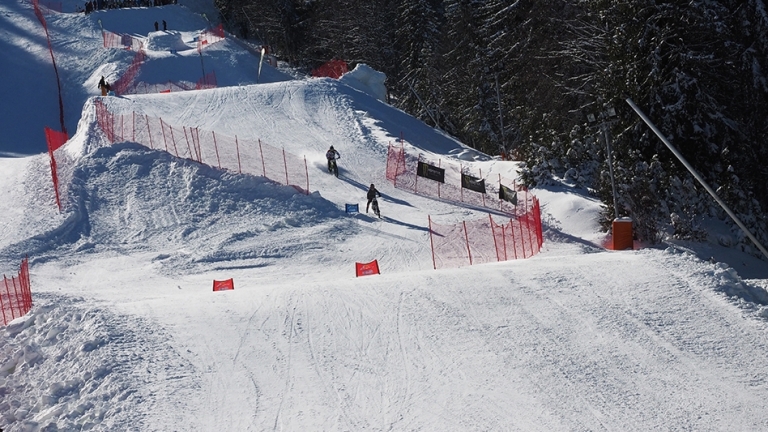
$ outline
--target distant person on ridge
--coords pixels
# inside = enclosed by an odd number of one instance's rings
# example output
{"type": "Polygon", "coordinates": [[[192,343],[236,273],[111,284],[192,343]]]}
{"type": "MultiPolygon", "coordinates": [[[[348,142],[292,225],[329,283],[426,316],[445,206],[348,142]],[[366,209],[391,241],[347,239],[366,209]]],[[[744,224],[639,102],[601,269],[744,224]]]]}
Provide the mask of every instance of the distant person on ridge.
{"type": "Polygon", "coordinates": [[[165,20],[162,20],[163,26],[163,31],[167,31],[167,24],[165,20]]]}
{"type": "Polygon", "coordinates": [[[335,150],[333,146],[330,146],[330,147],[326,154],[326,157],[328,161],[328,168],[329,172],[332,172],[332,162],[340,158],[340,154],[339,152],[335,150]]]}
{"type": "Polygon", "coordinates": [[[105,80],[104,76],[102,76],[98,84],[98,87],[101,91],[101,95],[106,97],[109,90],[109,87],[105,80]]]}
{"type": "Polygon", "coordinates": [[[375,188],[374,184],[371,184],[369,189],[367,193],[367,198],[366,213],[368,213],[369,207],[371,203],[376,196],[381,197],[381,195],[379,191],[375,188]]]}
{"type": "Polygon", "coordinates": [[[159,25],[157,21],[155,21],[154,24],[155,31],[158,31],[159,29],[159,25]]]}

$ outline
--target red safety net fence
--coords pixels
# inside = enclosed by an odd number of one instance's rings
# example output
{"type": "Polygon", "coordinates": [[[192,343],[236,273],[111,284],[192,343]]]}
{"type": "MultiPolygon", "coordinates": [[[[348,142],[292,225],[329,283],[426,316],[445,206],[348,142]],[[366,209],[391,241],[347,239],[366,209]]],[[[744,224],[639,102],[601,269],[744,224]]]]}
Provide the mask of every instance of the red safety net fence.
{"type": "Polygon", "coordinates": [[[131,87],[133,87],[135,79],[139,72],[142,64],[146,57],[146,56],[143,50],[139,50],[135,54],[131,64],[123,75],[111,86],[117,95],[128,94],[131,87]]]}
{"type": "Polygon", "coordinates": [[[533,195],[525,192],[521,198],[525,203],[525,209],[507,223],[501,225],[495,222],[490,214],[485,218],[473,221],[465,221],[459,224],[443,225],[435,223],[429,217],[429,227],[434,269],[448,268],[485,263],[528,258],[538,253],[543,243],[539,202],[533,195]]]}
{"type": "Polygon", "coordinates": [[[225,39],[225,34],[223,28],[223,24],[219,24],[217,27],[203,31],[198,38],[197,43],[197,47],[199,53],[202,49],[206,46],[219,42],[225,39]]]}
{"type": "MultiPolygon", "coordinates": [[[[56,77],[57,83],[60,114],[60,121],[61,129],[66,132],[66,128],[64,120],[64,112],[63,99],[61,89],[60,78],[52,49],[52,46],[46,20],[43,15],[43,9],[48,10],[52,9],[47,4],[39,2],[39,0],[32,0],[35,15],[41,23],[44,29],[54,70],[56,77]],[[40,7],[42,4],[43,8],[40,7]]],[[[58,9],[60,12],[61,6],[59,3],[58,9]]]]}
{"type": "MultiPolygon", "coordinates": [[[[126,71],[110,88],[118,95],[134,94],[166,93],[193,90],[217,88],[217,79],[214,71],[206,74],[196,82],[177,81],[169,81],[165,83],[159,83],[151,84],[143,82],[137,82],[136,79],[146,58],[142,41],[130,35],[113,33],[108,31],[103,31],[104,48],[122,48],[132,50],[136,52],[131,64],[126,71]]],[[[223,36],[223,29],[211,31],[211,38],[216,38],[219,33],[223,36]]],[[[202,32],[206,35],[210,32],[202,32]]]]}
{"type": "Polygon", "coordinates": [[[215,72],[213,71],[204,76],[195,83],[183,81],[176,82],[174,81],[169,81],[165,83],[155,84],[150,84],[143,82],[136,83],[128,88],[124,94],[141,94],[168,93],[193,90],[208,89],[217,87],[217,80],[215,72]]]}
{"type": "Polygon", "coordinates": [[[327,77],[339,79],[344,73],[348,72],[348,67],[347,63],[343,60],[334,59],[327,62],[321,66],[315,69],[311,73],[313,77],[327,77]]]}
{"type": "Polygon", "coordinates": [[[106,30],[102,30],[104,48],[114,48],[127,49],[135,51],[143,51],[143,42],[139,39],[127,34],[114,33],[106,30]]]}
{"type": "Polygon", "coordinates": [[[305,157],[300,157],[270,145],[260,140],[240,139],[193,127],[173,126],[159,118],[133,112],[126,114],[113,114],[99,98],[95,102],[98,126],[105,134],[110,143],[127,141],[141,144],[152,149],[164,150],[177,157],[191,160],[214,167],[240,173],[262,176],[279,183],[292,186],[304,194],[309,194],[308,168],[305,157]]]}
{"type": "Polygon", "coordinates": [[[3,275],[3,282],[0,286],[0,309],[2,312],[3,325],[6,325],[14,319],[25,315],[32,307],[32,299],[28,263],[28,258],[25,257],[21,264],[21,268],[17,276],[9,278],[3,275]]]}
{"type": "MultiPolygon", "coordinates": [[[[403,145],[396,146],[389,144],[386,168],[386,177],[396,187],[413,193],[459,204],[492,210],[511,215],[516,215],[518,211],[514,203],[498,198],[498,193],[503,181],[500,176],[498,185],[488,183],[484,183],[487,193],[482,193],[462,186],[462,175],[468,175],[482,180],[482,170],[472,174],[467,167],[454,164],[444,164],[440,159],[436,162],[427,160],[423,155],[414,156],[405,152],[403,145]],[[444,182],[440,182],[418,175],[417,170],[420,162],[439,167],[445,170],[444,182]]],[[[525,191],[525,189],[514,182],[508,182],[507,188],[514,191],[525,191]]]]}
{"type": "Polygon", "coordinates": [[[55,155],[55,152],[68,140],[68,136],[66,132],[61,132],[53,130],[45,126],[45,134],[50,158],[50,162],[53,184],[57,206],[61,212],[62,208],[61,198],[59,190],[59,178],[55,155]]]}

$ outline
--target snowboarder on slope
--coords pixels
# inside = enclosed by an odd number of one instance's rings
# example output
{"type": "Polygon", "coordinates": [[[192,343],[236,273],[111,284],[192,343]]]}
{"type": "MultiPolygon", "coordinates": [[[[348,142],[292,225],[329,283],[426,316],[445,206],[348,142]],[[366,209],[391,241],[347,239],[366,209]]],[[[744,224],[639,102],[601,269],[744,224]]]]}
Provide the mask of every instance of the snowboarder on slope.
{"type": "Polygon", "coordinates": [[[367,193],[367,199],[368,199],[366,207],[366,213],[368,213],[370,204],[375,197],[381,197],[381,195],[379,191],[375,188],[374,184],[371,184],[369,189],[367,193]]]}
{"type": "Polygon", "coordinates": [[[335,148],[331,145],[329,149],[326,153],[326,157],[328,161],[328,168],[329,172],[332,172],[332,161],[333,161],[340,158],[340,153],[334,149],[335,148]]]}

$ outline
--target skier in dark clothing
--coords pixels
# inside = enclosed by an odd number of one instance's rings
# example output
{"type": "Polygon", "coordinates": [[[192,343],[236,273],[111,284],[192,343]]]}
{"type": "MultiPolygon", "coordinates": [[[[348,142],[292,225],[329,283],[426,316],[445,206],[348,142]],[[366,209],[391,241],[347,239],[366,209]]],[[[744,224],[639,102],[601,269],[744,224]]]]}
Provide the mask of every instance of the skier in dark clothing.
{"type": "Polygon", "coordinates": [[[159,29],[159,25],[157,21],[155,21],[154,24],[155,31],[158,31],[159,29]]]}
{"type": "Polygon", "coordinates": [[[167,31],[167,24],[165,20],[162,20],[163,26],[163,31],[167,31]]]}
{"type": "Polygon", "coordinates": [[[333,146],[330,146],[329,150],[326,153],[326,157],[328,161],[328,170],[329,172],[333,172],[333,168],[334,168],[336,164],[335,160],[340,158],[340,154],[339,152],[335,150],[333,146]]]}
{"type": "Polygon", "coordinates": [[[366,213],[368,213],[369,207],[371,203],[376,196],[381,197],[381,195],[379,191],[375,188],[374,184],[371,184],[369,189],[367,193],[367,199],[368,199],[366,207],[366,213]]]}

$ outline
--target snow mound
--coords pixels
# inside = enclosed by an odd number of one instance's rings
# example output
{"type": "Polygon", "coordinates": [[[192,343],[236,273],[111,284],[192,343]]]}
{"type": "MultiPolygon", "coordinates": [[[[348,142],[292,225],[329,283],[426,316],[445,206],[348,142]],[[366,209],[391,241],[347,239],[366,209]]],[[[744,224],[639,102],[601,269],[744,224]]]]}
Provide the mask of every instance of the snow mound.
{"type": "Polygon", "coordinates": [[[347,85],[370,95],[383,102],[386,102],[387,90],[385,85],[386,75],[382,72],[377,71],[365,64],[360,64],[356,65],[355,69],[343,75],[339,80],[347,85]]]}
{"type": "Polygon", "coordinates": [[[0,423],[17,424],[16,430],[117,430],[127,423],[145,429],[144,420],[152,409],[157,409],[169,392],[193,386],[195,381],[183,359],[162,340],[162,329],[153,327],[142,318],[123,316],[69,297],[36,293],[36,305],[27,315],[10,323],[0,335],[0,358],[4,359],[0,367],[0,414],[0,423]],[[30,387],[38,390],[29,393],[30,387]]]}
{"type": "Polygon", "coordinates": [[[193,48],[193,47],[184,42],[181,33],[177,31],[159,31],[155,32],[150,32],[147,39],[147,44],[146,49],[154,51],[185,51],[193,48]]]}
{"type": "MultiPolygon", "coordinates": [[[[306,197],[292,187],[277,184],[265,178],[223,171],[185,159],[177,159],[165,152],[150,149],[134,143],[122,143],[96,149],[92,153],[73,159],[75,165],[69,194],[72,217],[67,219],[68,231],[75,234],[68,237],[69,246],[78,251],[113,248],[139,250],[152,246],[163,253],[159,265],[175,271],[217,262],[246,259],[265,266],[271,260],[292,256],[306,247],[319,247],[336,225],[321,223],[339,217],[341,213],[335,205],[315,194],[306,197]],[[304,242],[278,241],[290,230],[305,230],[304,242]],[[110,186],[116,182],[122,186],[117,188],[110,186]]],[[[46,241],[39,237],[32,242],[46,241]]]]}

